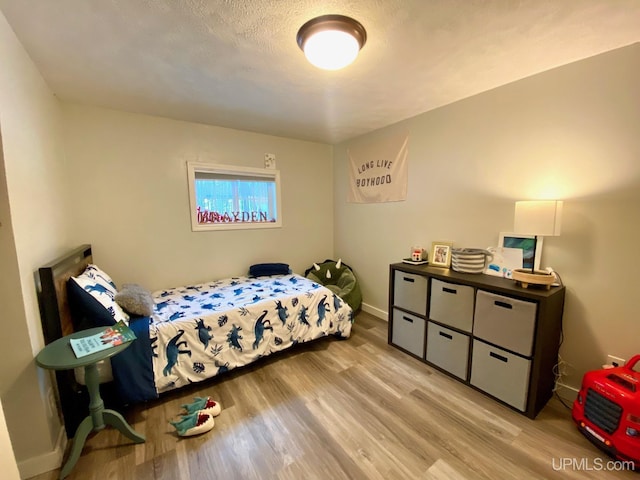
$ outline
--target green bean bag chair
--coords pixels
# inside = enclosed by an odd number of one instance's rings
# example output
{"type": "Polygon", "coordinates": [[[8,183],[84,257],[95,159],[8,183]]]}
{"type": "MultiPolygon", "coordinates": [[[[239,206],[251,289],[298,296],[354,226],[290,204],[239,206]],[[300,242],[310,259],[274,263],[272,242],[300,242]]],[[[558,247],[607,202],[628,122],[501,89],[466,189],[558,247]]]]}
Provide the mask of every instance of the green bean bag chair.
{"type": "Polygon", "coordinates": [[[361,307],[362,297],[358,281],[351,268],[340,260],[336,261],[330,260],[326,260],[320,264],[314,263],[313,266],[305,271],[305,277],[326,287],[337,295],[351,307],[354,313],[361,307]]]}

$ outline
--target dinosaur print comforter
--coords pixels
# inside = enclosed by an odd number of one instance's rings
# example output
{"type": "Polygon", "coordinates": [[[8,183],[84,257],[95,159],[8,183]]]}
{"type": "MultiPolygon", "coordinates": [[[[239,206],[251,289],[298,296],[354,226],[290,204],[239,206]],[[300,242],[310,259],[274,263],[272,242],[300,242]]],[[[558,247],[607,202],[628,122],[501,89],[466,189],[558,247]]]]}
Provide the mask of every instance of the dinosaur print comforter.
{"type": "Polygon", "coordinates": [[[160,393],[209,378],[297,344],[332,334],[347,338],[350,334],[353,321],[353,310],[329,289],[302,276],[291,274],[256,278],[243,277],[227,279],[204,284],[177,288],[154,293],[155,310],[149,329],[156,391],[160,393]]]}

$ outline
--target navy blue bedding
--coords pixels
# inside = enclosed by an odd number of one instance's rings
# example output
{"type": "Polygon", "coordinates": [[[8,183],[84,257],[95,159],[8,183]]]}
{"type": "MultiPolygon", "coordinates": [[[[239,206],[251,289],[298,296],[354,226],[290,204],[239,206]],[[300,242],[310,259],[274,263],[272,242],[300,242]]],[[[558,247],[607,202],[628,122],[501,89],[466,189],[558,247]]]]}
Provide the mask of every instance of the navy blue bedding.
{"type": "Polygon", "coordinates": [[[149,332],[150,317],[132,317],[129,322],[129,326],[133,330],[137,337],[128,348],[111,358],[111,363],[115,387],[123,404],[131,404],[154,399],[158,397],[154,382],[154,377],[152,361],[152,351],[149,332]]]}

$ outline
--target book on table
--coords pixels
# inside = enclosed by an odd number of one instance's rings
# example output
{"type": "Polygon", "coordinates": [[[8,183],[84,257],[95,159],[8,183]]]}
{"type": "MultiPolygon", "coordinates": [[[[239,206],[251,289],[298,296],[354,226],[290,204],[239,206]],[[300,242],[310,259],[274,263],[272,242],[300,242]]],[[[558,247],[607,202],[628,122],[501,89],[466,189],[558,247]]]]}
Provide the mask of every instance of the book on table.
{"type": "Polygon", "coordinates": [[[79,358],[123,344],[132,341],[136,339],[135,333],[123,321],[119,321],[118,323],[103,330],[95,334],[84,337],[70,339],[70,344],[76,357],[79,358]]]}

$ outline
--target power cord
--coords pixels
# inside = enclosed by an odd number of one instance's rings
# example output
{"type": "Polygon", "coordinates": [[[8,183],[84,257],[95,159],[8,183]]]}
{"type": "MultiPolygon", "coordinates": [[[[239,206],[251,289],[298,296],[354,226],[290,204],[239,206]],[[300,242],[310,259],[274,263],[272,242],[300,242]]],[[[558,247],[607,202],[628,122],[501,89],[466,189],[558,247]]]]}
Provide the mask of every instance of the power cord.
{"type": "Polygon", "coordinates": [[[548,267],[545,269],[547,273],[554,275],[556,281],[555,281],[553,285],[556,286],[562,286],[564,285],[561,277],[559,273],[555,271],[550,267],[548,267]]]}
{"type": "Polygon", "coordinates": [[[566,368],[568,364],[564,361],[560,355],[558,355],[558,362],[553,368],[553,372],[555,379],[554,391],[557,390],[558,383],[560,383],[562,379],[566,376],[566,368]]]}
{"type": "Polygon", "coordinates": [[[572,406],[566,404],[565,402],[560,396],[556,390],[554,393],[558,400],[566,409],[571,410],[572,410],[572,406]]]}
{"type": "MultiPolygon", "coordinates": [[[[571,366],[561,358],[558,354],[558,362],[553,369],[555,380],[553,392],[561,404],[568,410],[572,410],[572,406],[566,404],[564,400],[560,396],[558,392],[558,385],[566,374],[566,369],[571,366]]],[[[546,268],[548,272],[554,275],[560,287],[564,285],[561,277],[559,273],[550,268],[546,268]]],[[[564,335],[563,324],[561,321],[560,330],[560,334],[559,347],[564,343],[564,335]]]]}
{"type": "Polygon", "coordinates": [[[566,404],[564,400],[559,396],[558,391],[558,387],[562,379],[567,375],[567,369],[571,367],[570,363],[565,362],[559,354],[558,357],[558,363],[553,367],[553,371],[555,379],[553,392],[562,405],[566,408],[570,410],[572,409],[572,406],[566,404]]]}

